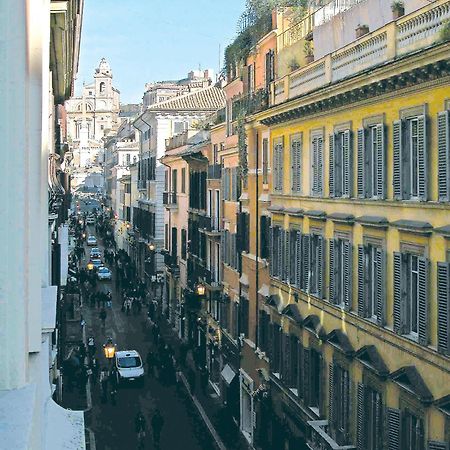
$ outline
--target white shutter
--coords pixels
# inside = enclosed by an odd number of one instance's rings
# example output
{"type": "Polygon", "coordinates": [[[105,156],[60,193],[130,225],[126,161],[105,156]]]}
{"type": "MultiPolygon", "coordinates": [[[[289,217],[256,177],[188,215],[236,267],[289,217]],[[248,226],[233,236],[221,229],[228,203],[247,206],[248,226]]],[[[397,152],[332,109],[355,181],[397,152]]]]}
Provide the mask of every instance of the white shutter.
{"type": "Polygon", "coordinates": [[[428,305],[429,275],[429,262],[427,258],[419,257],[418,260],[418,310],[419,320],[418,333],[419,343],[424,346],[428,345],[428,336],[429,332],[428,319],[428,305]]]}
{"type": "Polygon", "coordinates": [[[437,266],[437,310],[438,314],[437,321],[437,343],[438,351],[446,355],[450,355],[450,264],[445,262],[439,262],[437,266]]]}
{"type": "Polygon", "coordinates": [[[379,199],[386,199],[386,156],[385,133],[385,128],[384,124],[378,124],[376,127],[376,141],[377,163],[376,171],[377,183],[376,182],[377,190],[376,194],[379,199]]]}

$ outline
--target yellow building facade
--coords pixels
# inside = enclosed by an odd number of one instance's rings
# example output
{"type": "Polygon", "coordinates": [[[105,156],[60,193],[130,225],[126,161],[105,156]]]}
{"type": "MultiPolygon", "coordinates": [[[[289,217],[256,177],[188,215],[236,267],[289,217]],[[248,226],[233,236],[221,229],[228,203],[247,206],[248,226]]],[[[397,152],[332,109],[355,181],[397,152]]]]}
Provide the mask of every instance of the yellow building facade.
{"type": "Polygon", "coordinates": [[[271,217],[270,262],[270,294],[260,307],[259,346],[269,361],[272,405],[286,434],[293,435],[289,448],[297,435],[306,439],[310,448],[407,449],[445,449],[450,441],[450,331],[449,233],[450,227],[449,184],[449,132],[450,86],[449,43],[441,41],[439,30],[449,9],[449,2],[435,2],[366,35],[339,50],[297,70],[274,83],[272,107],[248,119],[249,141],[254,149],[262,149],[264,126],[270,128],[270,213],[271,217]],[[435,19],[427,34],[420,31],[435,19]],[[373,50],[371,64],[366,55],[373,50]]]}

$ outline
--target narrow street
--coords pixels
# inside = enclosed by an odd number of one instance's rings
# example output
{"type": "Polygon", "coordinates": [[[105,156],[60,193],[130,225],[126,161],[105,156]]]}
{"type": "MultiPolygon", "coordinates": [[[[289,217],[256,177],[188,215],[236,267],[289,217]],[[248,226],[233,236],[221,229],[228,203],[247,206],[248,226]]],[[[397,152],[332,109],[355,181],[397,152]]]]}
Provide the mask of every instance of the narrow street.
{"type": "MultiPolygon", "coordinates": [[[[137,448],[137,437],[135,432],[134,419],[139,409],[145,415],[147,423],[146,448],[152,449],[151,420],[155,407],[160,410],[165,421],[161,436],[161,449],[183,449],[190,450],[200,449],[204,450],[213,449],[212,439],[184,389],[177,393],[175,385],[166,385],[153,376],[149,377],[146,366],[145,386],[135,385],[120,386],[117,395],[117,404],[113,405],[109,396],[107,403],[102,403],[100,386],[98,380],[91,386],[92,408],[86,415],[87,426],[95,433],[96,450],[128,449],[137,448]]],[[[108,363],[102,353],[102,346],[108,337],[112,338],[118,350],[137,350],[144,361],[149,350],[152,346],[150,332],[146,324],[146,307],[137,315],[127,315],[121,311],[122,301],[115,287],[114,274],[112,281],[98,282],[97,289],[103,291],[111,291],[113,300],[111,309],[107,309],[107,316],[105,330],[102,329],[99,314],[100,310],[96,307],[91,308],[88,303],[84,303],[84,317],[86,321],[86,337],[94,336],[96,345],[96,355],[99,361],[99,368],[107,367],[108,363]]],[[[86,246],[86,255],[83,262],[87,263],[90,248],[86,246]]],[[[88,226],[87,233],[94,234],[94,226],[88,226]]],[[[104,248],[99,241],[99,247],[103,253],[104,248]]]]}

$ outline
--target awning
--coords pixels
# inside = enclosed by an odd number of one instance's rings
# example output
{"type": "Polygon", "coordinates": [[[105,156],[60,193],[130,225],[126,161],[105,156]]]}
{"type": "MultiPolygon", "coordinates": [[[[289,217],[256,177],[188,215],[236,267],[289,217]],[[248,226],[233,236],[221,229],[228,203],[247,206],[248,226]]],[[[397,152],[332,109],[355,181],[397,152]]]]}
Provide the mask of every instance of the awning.
{"type": "Polygon", "coordinates": [[[52,399],[48,399],[46,406],[46,414],[45,423],[46,427],[45,434],[45,444],[44,448],[47,450],[86,450],[85,439],[84,415],[83,411],[74,411],[65,409],[58,405],[52,399]]]}
{"type": "Polygon", "coordinates": [[[236,372],[232,369],[230,365],[226,364],[221,372],[221,375],[224,380],[228,386],[230,385],[236,375],[236,372]]]}

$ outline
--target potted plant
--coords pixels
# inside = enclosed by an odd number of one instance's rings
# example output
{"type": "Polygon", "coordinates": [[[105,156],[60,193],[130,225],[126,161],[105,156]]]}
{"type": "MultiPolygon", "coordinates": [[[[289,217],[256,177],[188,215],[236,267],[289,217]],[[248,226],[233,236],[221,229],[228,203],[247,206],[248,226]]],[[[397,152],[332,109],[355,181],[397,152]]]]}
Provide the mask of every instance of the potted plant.
{"type": "Polygon", "coordinates": [[[369,26],[365,24],[359,24],[356,29],[356,37],[357,39],[363,36],[368,33],[369,33],[369,26]]]}
{"type": "Polygon", "coordinates": [[[314,61],[314,57],[313,48],[311,41],[305,41],[304,48],[305,60],[306,64],[309,64],[314,61]]]}
{"type": "Polygon", "coordinates": [[[393,15],[393,19],[395,20],[401,17],[405,14],[404,4],[402,0],[394,0],[392,4],[391,3],[391,8],[393,15]]]}
{"type": "Polygon", "coordinates": [[[292,72],[298,69],[300,66],[296,59],[294,57],[289,63],[289,67],[291,72],[292,72]]]}
{"type": "Polygon", "coordinates": [[[446,19],[448,20],[443,21],[439,34],[440,40],[443,42],[449,41],[450,39],[450,20],[446,19]]]}

